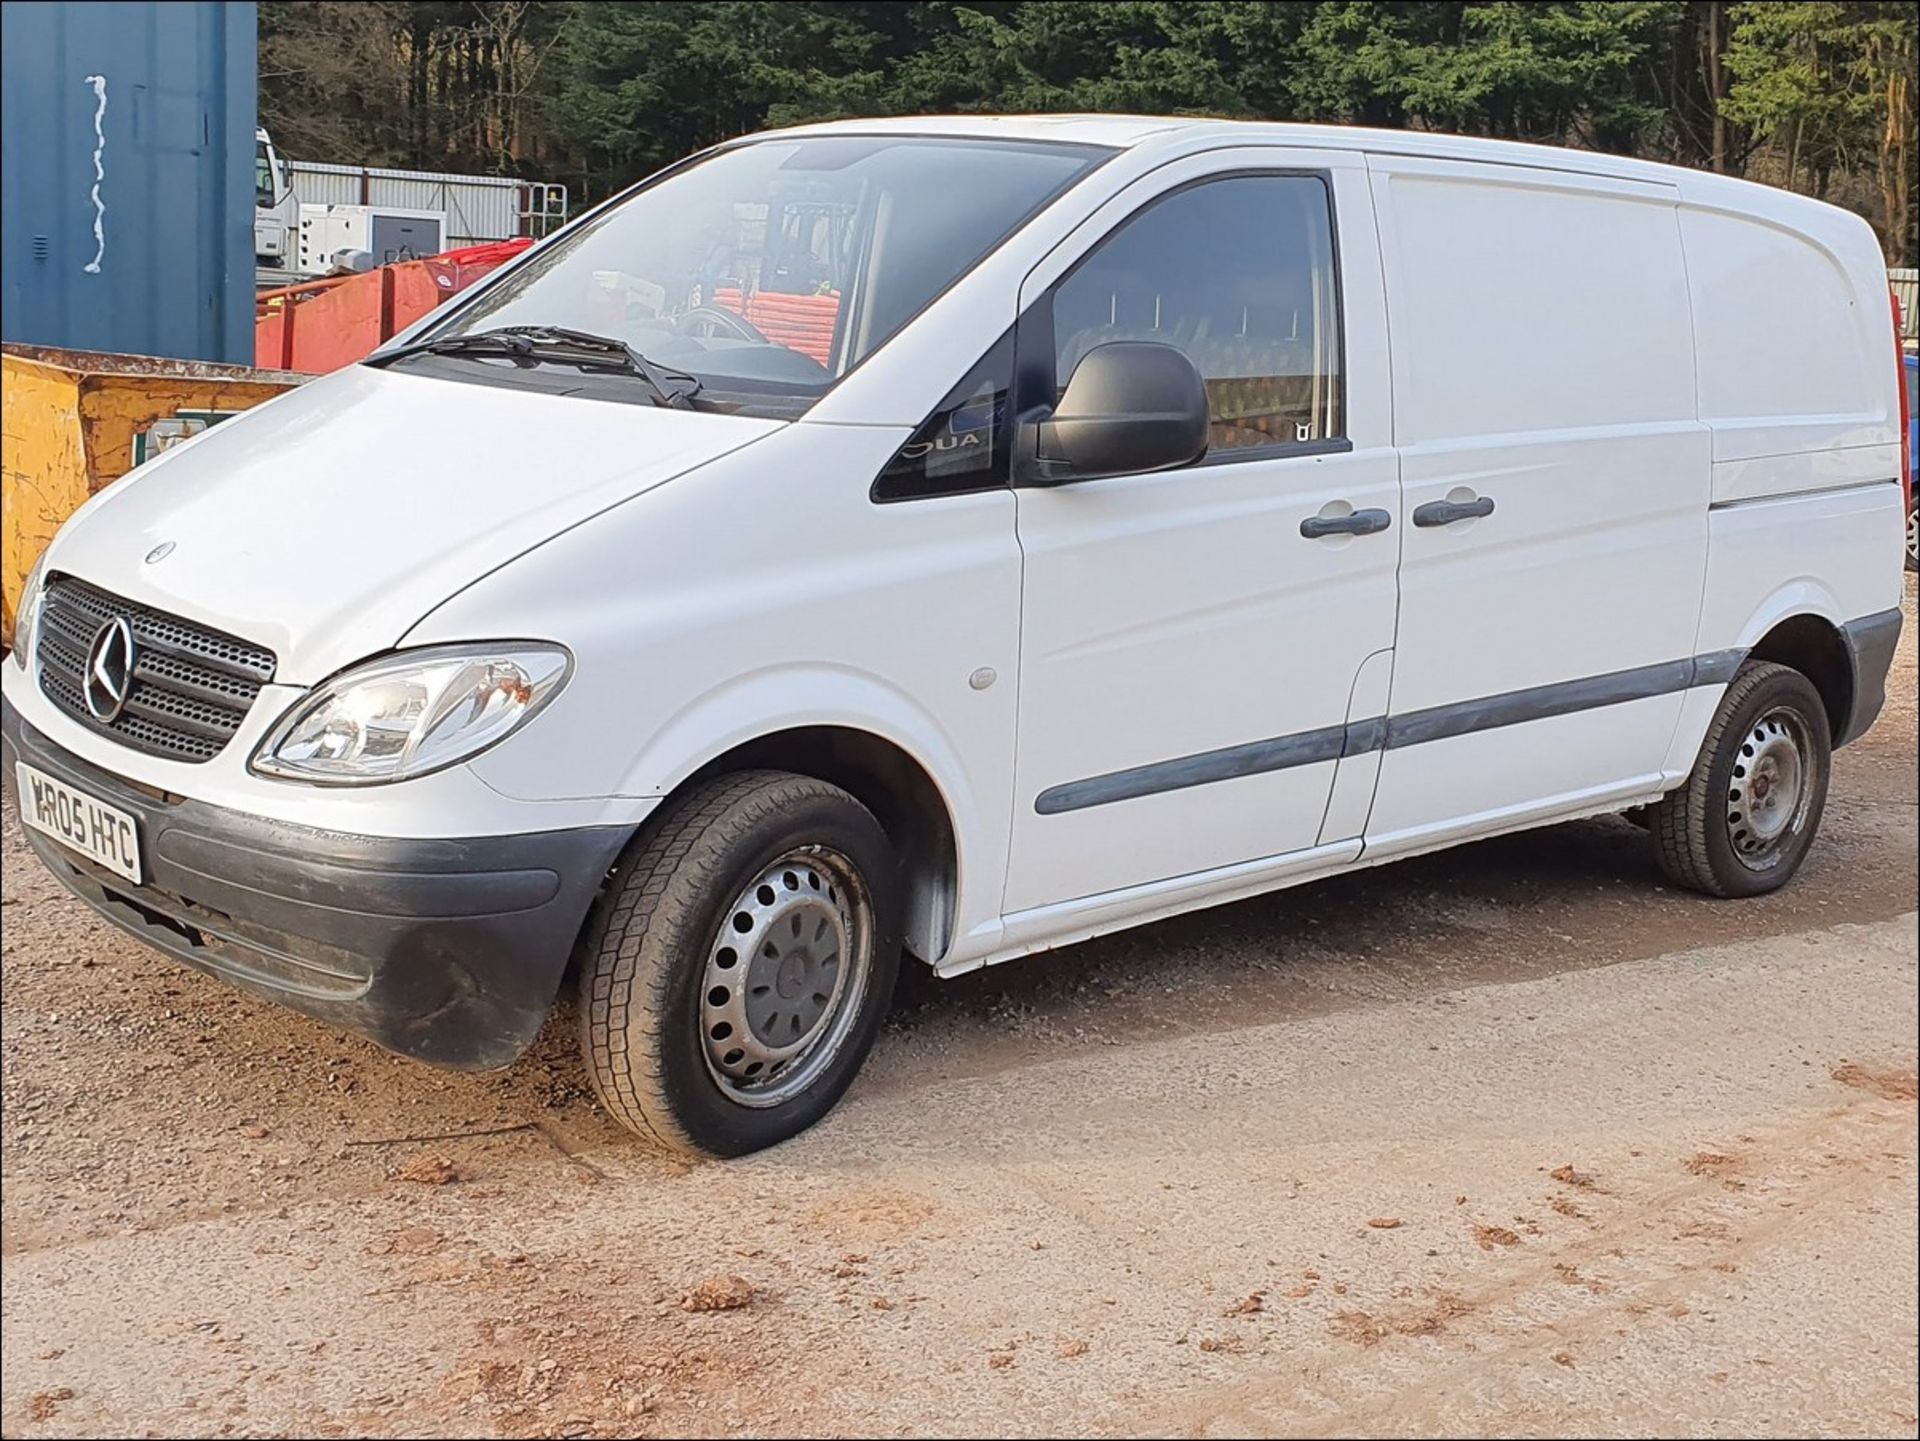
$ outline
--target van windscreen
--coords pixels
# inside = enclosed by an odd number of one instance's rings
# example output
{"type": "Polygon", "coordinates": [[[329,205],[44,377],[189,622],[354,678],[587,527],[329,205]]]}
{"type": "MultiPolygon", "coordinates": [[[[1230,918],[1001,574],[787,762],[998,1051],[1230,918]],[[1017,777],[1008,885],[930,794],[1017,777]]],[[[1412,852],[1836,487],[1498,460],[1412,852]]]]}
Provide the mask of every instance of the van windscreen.
{"type": "Polygon", "coordinates": [[[718,151],[660,179],[539,247],[430,339],[516,326],[565,327],[623,341],[659,365],[700,379],[702,397],[752,415],[791,416],[801,412],[1025,221],[1112,152],[1088,145],[933,137],[828,135],[752,142],[718,151]]]}

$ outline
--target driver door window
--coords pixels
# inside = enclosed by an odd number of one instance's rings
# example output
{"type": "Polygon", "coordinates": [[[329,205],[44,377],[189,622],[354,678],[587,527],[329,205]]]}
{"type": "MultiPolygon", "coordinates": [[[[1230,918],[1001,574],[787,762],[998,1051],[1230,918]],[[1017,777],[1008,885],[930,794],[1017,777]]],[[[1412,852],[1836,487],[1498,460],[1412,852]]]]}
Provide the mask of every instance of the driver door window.
{"type": "Polygon", "coordinates": [[[1306,175],[1242,175],[1213,180],[1173,192],[1127,220],[1057,286],[1052,301],[1057,396],[1086,352],[1112,340],[1152,341],[1176,346],[1190,358],[1206,382],[1211,416],[1209,457],[1334,441],[1343,436],[1341,349],[1328,187],[1319,177],[1306,175]]]}

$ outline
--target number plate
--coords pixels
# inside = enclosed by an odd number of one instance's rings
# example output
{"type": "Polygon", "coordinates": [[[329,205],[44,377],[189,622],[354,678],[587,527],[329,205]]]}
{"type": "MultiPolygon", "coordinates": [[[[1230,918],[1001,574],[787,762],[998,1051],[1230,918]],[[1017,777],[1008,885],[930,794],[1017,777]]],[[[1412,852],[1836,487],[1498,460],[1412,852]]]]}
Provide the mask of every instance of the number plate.
{"type": "Polygon", "coordinates": [[[135,883],[142,881],[136,818],[26,764],[17,763],[17,778],[21,815],[24,823],[54,838],[59,843],[135,883]]]}

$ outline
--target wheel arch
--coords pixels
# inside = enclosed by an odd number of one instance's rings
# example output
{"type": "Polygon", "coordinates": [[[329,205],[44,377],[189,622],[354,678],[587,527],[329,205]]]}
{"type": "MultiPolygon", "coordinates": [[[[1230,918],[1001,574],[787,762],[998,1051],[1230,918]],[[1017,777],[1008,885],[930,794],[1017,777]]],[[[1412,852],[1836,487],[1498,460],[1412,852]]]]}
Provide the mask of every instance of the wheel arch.
{"type": "Polygon", "coordinates": [[[1783,664],[1805,675],[1822,697],[1835,746],[1852,737],[1848,733],[1854,717],[1858,687],[1854,653],[1841,628],[1825,616],[1806,610],[1779,619],[1746,651],[1746,659],[1783,664]]]}
{"type": "Polygon", "coordinates": [[[908,950],[928,964],[937,963],[952,943],[960,879],[959,843],[952,809],[929,769],[901,745],[874,732],[845,724],[803,724],[770,731],[733,745],[697,766],[674,786],[662,808],[687,789],[733,771],[784,770],[840,786],[871,810],[894,844],[900,860],[905,938],[908,950]]]}
{"type": "Polygon", "coordinates": [[[1734,650],[1742,659],[1765,660],[1789,666],[1807,676],[1822,697],[1835,746],[1847,740],[1859,698],[1856,656],[1846,634],[1847,611],[1827,583],[1813,576],[1802,575],[1776,586],[1748,611],[1734,650]]]}
{"type": "Polygon", "coordinates": [[[982,914],[998,920],[1004,851],[996,846],[995,815],[1004,828],[1005,789],[1011,786],[1012,720],[1010,695],[995,697],[993,708],[922,695],[896,679],[846,664],[784,661],[735,674],[652,723],[607,786],[614,795],[659,797],[663,813],[688,785],[736,769],[782,769],[840,785],[866,804],[897,844],[905,866],[904,928],[910,952],[935,965],[971,936],[982,914]]]}

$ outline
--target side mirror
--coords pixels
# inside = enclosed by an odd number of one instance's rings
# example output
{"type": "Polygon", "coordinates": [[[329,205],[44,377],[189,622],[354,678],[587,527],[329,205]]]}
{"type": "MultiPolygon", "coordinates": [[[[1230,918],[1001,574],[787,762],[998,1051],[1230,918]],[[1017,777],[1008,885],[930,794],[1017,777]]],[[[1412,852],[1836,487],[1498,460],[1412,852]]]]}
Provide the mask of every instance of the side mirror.
{"type": "Polygon", "coordinates": [[[1170,345],[1136,341],[1114,341],[1093,348],[1078,362],[1052,415],[1039,427],[1039,459],[1054,463],[1048,484],[1167,469],[1199,460],[1208,448],[1210,417],[1204,380],[1184,353],[1170,345]]]}

